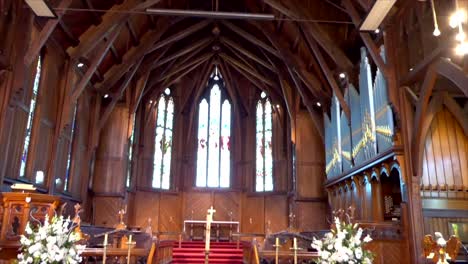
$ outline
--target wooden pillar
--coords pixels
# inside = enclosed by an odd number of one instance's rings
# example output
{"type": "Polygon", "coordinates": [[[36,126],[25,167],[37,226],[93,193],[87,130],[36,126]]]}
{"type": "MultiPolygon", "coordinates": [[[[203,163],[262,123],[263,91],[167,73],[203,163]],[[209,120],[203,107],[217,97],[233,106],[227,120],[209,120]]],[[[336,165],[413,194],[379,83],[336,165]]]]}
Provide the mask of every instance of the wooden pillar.
{"type": "Polygon", "coordinates": [[[126,206],[125,201],[125,195],[126,191],[125,182],[127,173],[128,153],[128,140],[127,135],[129,123],[129,110],[123,105],[117,105],[114,109],[106,123],[101,131],[99,144],[96,155],[95,167],[93,181],[94,199],[93,197],[94,225],[113,226],[118,223],[118,211],[126,206]]]}

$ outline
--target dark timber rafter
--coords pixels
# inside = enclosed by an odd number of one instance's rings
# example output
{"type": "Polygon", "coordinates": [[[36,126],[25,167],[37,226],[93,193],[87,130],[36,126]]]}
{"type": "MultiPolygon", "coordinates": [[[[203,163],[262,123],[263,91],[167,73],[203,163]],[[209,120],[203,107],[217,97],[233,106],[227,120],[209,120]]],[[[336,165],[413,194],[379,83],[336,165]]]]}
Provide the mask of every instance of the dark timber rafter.
{"type": "Polygon", "coordinates": [[[166,78],[166,79],[161,86],[164,87],[168,87],[170,86],[178,80],[179,80],[197,68],[203,63],[208,60],[214,55],[212,54],[207,54],[207,57],[203,56],[198,60],[194,63],[191,63],[191,66],[184,67],[184,68],[179,70],[182,71],[182,72],[172,78],[166,78]]]}
{"type": "Polygon", "coordinates": [[[105,43],[99,49],[95,56],[88,67],[87,71],[83,76],[78,84],[72,92],[71,101],[72,102],[76,101],[84,90],[86,86],[102,61],[111,46],[119,34],[121,29],[122,25],[121,25],[113,29],[113,32],[110,33],[109,37],[105,43]]]}
{"type": "Polygon", "coordinates": [[[266,62],[254,54],[245,49],[238,44],[228,38],[224,37],[221,37],[220,39],[221,43],[225,44],[235,49],[251,59],[268,69],[273,72],[276,72],[276,70],[273,65],[270,64],[266,62]]]}
{"type": "Polygon", "coordinates": [[[343,95],[341,90],[336,81],[331,71],[319,49],[319,48],[314,39],[313,40],[310,36],[306,35],[306,39],[308,43],[310,48],[313,52],[319,63],[329,83],[329,84],[332,88],[347,118],[348,122],[351,122],[351,116],[350,109],[343,95]]]}
{"type": "MultiPolygon", "coordinates": [[[[384,60],[380,57],[380,53],[378,48],[372,39],[369,33],[360,32],[360,35],[370,54],[374,62],[377,66],[382,72],[385,77],[388,78],[390,73],[389,66],[385,64],[384,60]]],[[[350,0],[343,0],[343,4],[346,8],[355,26],[358,28],[361,22],[361,18],[350,0]]]]}
{"type": "MultiPolygon", "coordinates": [[[[54,19],[49,19],[44,26],[40,32],[37,38],[30,44],[29,48],[25,54],[24,63],[26,67],[30,66],[32,62],[36,59],[40,51],[56,27],[59,22],[60,22],[64,12],[61,11],[57,13],[58,18],[54,19]]],[[[65,9],[71,4],[72,0],[61,0],[58,7],[62,9],[65,9]]]]}
{"type": "Polygon", "coordinates": [[[220,53],[219,56],[232,65],[241,69],[245,72],[248,73],[257,79],[261,81],[270,86],[273,86],[274,84],[272,81],[266,78],[261,75],[256,71],[252,71],[255,70],[243,64],[237,60],[231,57],[226,54],[222,53],[220,53]]]}
{"type": "Polygon", "coordinates": [[[224,61],[221,61],[219,65],[226,78],[227,82],[229,82],[235,94],[240,101],[242,105],[242,109],[248,116],[249,111],[246,103],[240,95],[238,89],[236,89],[235,81],[232,77],[232,75],[228,67],[225,63],[224,61]]]}
{"type": "Polygon", "coordinates": [[[274,49],[270,46],[261,41],[257,38],[256,37],[237,26],[231,23],[226,21],[222,21],[222,23],[234,32],[238,34],[251,42],[256,45],[260,47],[279,58],[281,58],[280,54],[274,49]]]}
{"type": "MultiPolygon", "coordinates": [[[[302,27],[306,36],[313,37],[334,61],[336,65],[345,69],[350,69],[354,66],[345,54],[331,39],[326,32],[322,30],[318,23],[314,22],[307,22],[306,24],[302,22],[302,27]]],[[[301,19],[307,18],[311,18],[309,12],[305,9],[292,5],[291,7],[287,7],[282,4],[276,0],[264,0],[264,2],[285,15],[291,18],[301,19]]]]}
{"type": "Polygon", "coordinates": [[[162,65],[168,62],[176,59],[199,48],[203,49],[204,48],[211,43],[212,39],[211,37],[207,37],[200,40],[195,43],[191,43],[184,48],[181,49],[165,58],[160,60],[159,62],[154,64],[153,67],[157,67],[162,65]]]}
{"type": "Polygon", "coordinates": [[[95,87],[101,91],[107,90],[117,83],[122,76],[127,72],[131,65],[135,63],[144,56],[151,50],[155,43],[171,25],[170,21],[167,17],[163,17],[157,21],[160,26],[157,31],[149,31],[141,38],[140,45],[131,48],[123,57],[123,63],[114,66],[106,72],[104,76],[105,80],[100,84],[95,87]]]}
{"type": "Polygon", "coordinates": [[[72,59],[76,59],[82,56],[86,56],[96,45],[101,40],[118,24],[121,22],[126,22],[130,17],[130,13],[120,11],[137,10],[143,10],[156,4],[162,0],[148,0],[141,3],[136,0],[128,0],[119,5],[115,5],[103,16],[101,24],[96,26],[92,26],[87,30],[80,36],[80,44],[76,47],[71,47],[66,50],[72,59]]]}
{"type": "Polygon", "coordinates": [[[312,108],[313,103],[311,99],[304,90],[301,83],[300,82],[297,78],[296,74],[291,68],[287,67],[287,69],[293,81],[302,100],[308,111],[311,116],[311,119],[315,126],[317,131],[323,142],[324,142],[325,138],[324,133],[324,129],[322,117],[318,116],[320,115],[312,108]]]}
{"type": "Polygon", "coordinates": [[[99,121],[99,130],[101,130],[104,126],[106,122],[113,110],[115,106],[122,96],[124,92],[128,87],[133,77],[138,70],[144,58],[140,58],[140,59],[133,67],[132,71],[127,73],[123,82],[116,93],[112,94],[112,100],[110,104],[107,107],[102,115],[101,119],[99,121]]]}
{"type": "Polygon", "coordinates": [[[291,52],[288,45],[283,42],[278,35],[272,25],[260,25],[254,22],[250,22],[258,28],[263,30],[266,34],[265,34],[272,44],[281,54],[281,59],[290,67],[292,67],[297,70],[302,77],[306,80],[307,86],[314,96],[318,98],[323,97],[328,98],[329,96],[323,89],[322,91],[322,86],[319,80],[312,73],[308,72],[307,68],[305,64],[300,57],[298,59],[298,55],[291,52]]]}
{"type": "Polygon", "coordinates": [[[151,52],[162,47],[169,44],[180,40],[200,30],[210,24],[212,22],[209,20],[203,20],[183,30],[178,32],[170,37],[159,42],[152,47],[151,48],[148,52],[151,52]]]}

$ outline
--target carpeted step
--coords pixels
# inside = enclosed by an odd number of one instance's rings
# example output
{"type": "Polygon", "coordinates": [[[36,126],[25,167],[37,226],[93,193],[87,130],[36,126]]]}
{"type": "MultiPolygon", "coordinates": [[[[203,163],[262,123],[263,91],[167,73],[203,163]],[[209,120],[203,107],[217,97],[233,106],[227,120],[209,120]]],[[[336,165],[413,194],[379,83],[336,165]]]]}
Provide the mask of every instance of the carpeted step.
{"type": "MultiPolygon", "coordinates": [[[[172,264],[199,264],[197,263],[203,264],[205,260],[205,255],[204,251],[205,243],[204,241],[184,241],[180,243],[180,248],[178,242],[174,242],[174,245],[172,257],[172,264]]],[[[210,248],[209,263],[218,264],[243,264],[243,253],[242,244],[239,245],[239,249],[236,242],[210,242],[210,248]]]]}

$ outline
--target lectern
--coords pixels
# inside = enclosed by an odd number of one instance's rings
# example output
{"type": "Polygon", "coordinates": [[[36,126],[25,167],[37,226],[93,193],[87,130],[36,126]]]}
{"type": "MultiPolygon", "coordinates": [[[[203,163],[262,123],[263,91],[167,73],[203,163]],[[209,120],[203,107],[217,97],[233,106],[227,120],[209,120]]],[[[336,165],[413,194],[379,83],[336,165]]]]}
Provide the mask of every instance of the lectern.
{"type": "Polygon", "coordinates": [[[1,200],[0,209],[1,223],[0,230],[0,259],[9,259],[16,258],[20,244],[19,240],[22,233],[23,234],[28,221],[32,223],[43,223],[46,215],[50,218],[56,213],[56,209],[60,206],[61,201],[59,197],[44,194],[16,192],[5,192],[0,194],[1,200]]]}

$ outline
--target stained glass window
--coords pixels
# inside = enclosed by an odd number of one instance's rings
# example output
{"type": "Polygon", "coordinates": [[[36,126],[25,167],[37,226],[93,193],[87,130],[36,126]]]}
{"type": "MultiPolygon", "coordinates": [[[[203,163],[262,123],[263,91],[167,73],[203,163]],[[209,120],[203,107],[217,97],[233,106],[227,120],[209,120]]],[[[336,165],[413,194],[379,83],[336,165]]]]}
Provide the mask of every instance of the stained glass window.
{"type": "Polygon", "coordinates": [[[68,185],[69,181],[71,164],[71,160],[73,144],[74,135],[76,127],[76,120],[77,108],[77,104],[74,109],[72,121],[72,126],[71,131],[69,144],[68,149],[67,157],[66,172],[65,178],[64,191],[68,191],[68,185]]]}
{"type": "Polygon", "coordinates": [[[221,76],[217,70],[212,75],[209,84],[210,89],[199,105],[198,134],[197,167],[196,187],[203,187],[226,188],[230,186],[230,169],[231,165],[230,156],[231,117],[231,105],[223,91],[224,83],[221,76]]]}
{"type": "Polygon", "coordinates": [[[133,166],[133,146],[134,142],[135,124],[135,115],[133,115],[132,122],[132,131],[128,144],[129,144],[128,149],[128,157],[127,170],[126,183],[126,187],[129,188],[130,187],[132,170],[133,166]]]}
{"type": "Polygon", "coordinates": [[[41,57],[39,56],[37,61],[35,78],[34,81],[32,94],[30,104],[27,123],[26,126],[26,130],[24,142],[23,149],[21,157],[20,171],[19,176],[21,177],[25,177],[26,169],[26,164],[28,156],[30,140],[31,136],[32,128],[37,102],[37,97],[39,89],[39,85],[41,77],[41,57]]]}
{"type": "Polygon", "coordinates": [[[264,92],[262,92],[261,99],[257,102],[256,115],[256,190],[258,192],[269,191],[273,191],[273,168],[272,145],[272,105],[264,92]]]}
{"type": "Polygon", "coordinates": [[[155,149],[153,165],[152,187],[160,189],[169,189],[170,185],[170,177],[171,155],[172,146],[173,124],[174,103],[172,98],[170,95],[170,89],[166,89],[164,93],[160,96],[157,107],[155,142],[155,149]]]}

